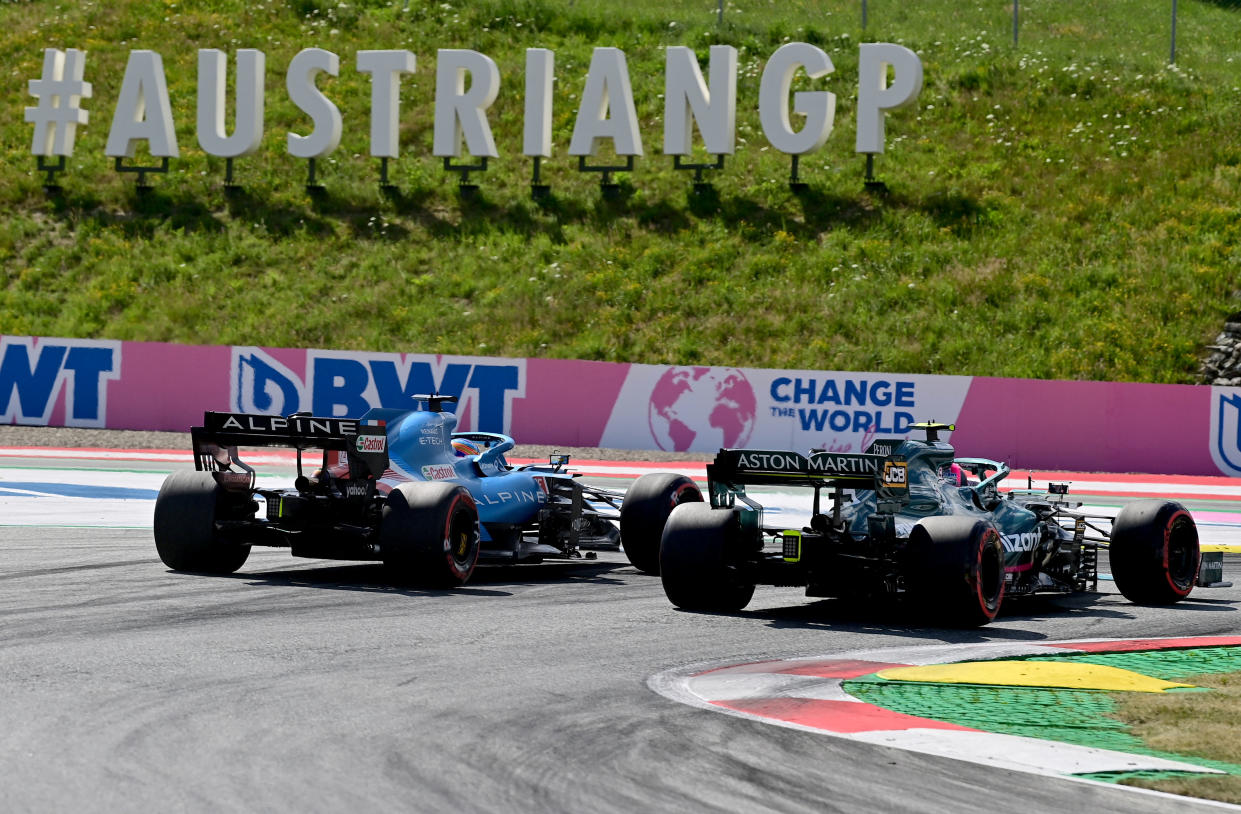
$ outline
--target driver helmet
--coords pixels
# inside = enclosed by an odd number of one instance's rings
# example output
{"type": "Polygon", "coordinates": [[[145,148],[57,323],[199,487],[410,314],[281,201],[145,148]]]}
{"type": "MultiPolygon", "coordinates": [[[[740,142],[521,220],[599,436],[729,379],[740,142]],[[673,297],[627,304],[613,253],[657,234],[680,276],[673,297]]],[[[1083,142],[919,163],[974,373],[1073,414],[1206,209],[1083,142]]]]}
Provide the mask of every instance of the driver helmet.
{"type": "Polygon", "coordinates": [[[478,443],[468,439],[462,438],[453,438],[451,444],[457,457],[466,457],[481,454],[482,448],[478,443]]]}
{"type": "Polygon", "coordinates": [[[969,483],[967,472],[957,463],[953,462],[948,468],[944,476],[944,480],[951,485],[956,486],[967,486],[969,483]]]}

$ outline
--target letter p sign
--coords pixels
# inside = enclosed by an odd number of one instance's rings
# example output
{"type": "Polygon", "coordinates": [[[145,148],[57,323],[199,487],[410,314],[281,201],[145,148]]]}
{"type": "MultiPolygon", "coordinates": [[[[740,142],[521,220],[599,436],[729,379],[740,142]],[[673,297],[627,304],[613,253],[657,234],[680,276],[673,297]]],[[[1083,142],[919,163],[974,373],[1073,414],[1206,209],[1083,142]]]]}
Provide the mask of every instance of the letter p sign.
{"type": "Polygon", "coordinates": [[[910,49],[891,43],[866,43],[859,46],[857,133],[855,151],[859,153],[884,153],[884,124],[886,111],[901,108],[913,103],[921,92],[923,81],[923,69],[919,57],[910,49]],[[890,65],[894,73],[892,85],[888,85],[888,69],[890,65]]]}

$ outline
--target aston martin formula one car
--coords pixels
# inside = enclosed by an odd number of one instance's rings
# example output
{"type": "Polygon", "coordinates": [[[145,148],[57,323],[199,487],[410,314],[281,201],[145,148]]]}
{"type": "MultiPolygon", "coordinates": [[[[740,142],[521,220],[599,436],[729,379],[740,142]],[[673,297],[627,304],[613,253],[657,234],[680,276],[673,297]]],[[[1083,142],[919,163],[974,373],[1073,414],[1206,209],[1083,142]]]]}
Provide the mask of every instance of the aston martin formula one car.
{"type": "Polygon", "coordinates": [[[1011,471],[1004,463],[980,458],[959,459],[938,434],[954,426],[923,422],[926,440],[878,439],[863,453],[721,450],[707,469],[710,502],[683,501],[668,516],[658,549],[658,568],[667,597],[681,609],[735,611],[748,605],[757,584],[806,587],[808,597],[895,599],[911,603],[921,618],[956,626],[977,626],[993,620],[1005,600],[1042,593],[1073,593],[1097,589],[1099,549],[1107,549],[1114,584],[1128,600],[1143,604],[1167,604],[1186,598],[1200,578],[1200,551],[1195,521],[1179,503],[1146,499],[1127,504],[1114,519],[1082,513],[1080,504],[1068,501],[1066,484],[1052,484],[1048,493],[1020,490],[1001,495],[1000,484],[1011,471]],[[793,528],[765,525],[763,507],[746,489],[752,485],[812,488],[813,506],[808,526],[793,528]]]}
{"type": "Polygon", "coordinates": [[[585,486],[566,470],[568,455],[554,455],[548,463],[510,466],[503,455],[515,445],[511,437],[496,433],[454,432],[457,417],[441,408],[449,396],[414,396],[428,406],[425,410],[373,409],[359,419],[206,412],[203,426],[191,429],[196,468],[169,475],[158,494],[154,514],[154,537],[161,560],[172,569],[229,574],[244,565],[252,545],[287,546],[295,557],[382,561],[401,578],[448,587],[465,584],[478,563],[533,563],[548,558],[577,558],[583,549],[619,547],[619,494],[585,486]],[[297,451],[297,475],[291,488],[259,488],[255,470],[241,459],[240,447],[291,447],[297,451]],[[323,451],[312,472],[303,467],[303,450],[323,451]]]}

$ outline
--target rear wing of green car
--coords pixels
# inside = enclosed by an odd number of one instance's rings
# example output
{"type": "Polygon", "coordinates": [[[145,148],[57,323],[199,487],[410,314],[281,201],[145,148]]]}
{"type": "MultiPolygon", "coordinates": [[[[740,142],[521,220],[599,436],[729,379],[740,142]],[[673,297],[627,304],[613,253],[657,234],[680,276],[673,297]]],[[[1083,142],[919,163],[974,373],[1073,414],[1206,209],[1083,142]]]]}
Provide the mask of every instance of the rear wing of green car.
{"type": "Polygon", "coordinates": [[[816,452],[805,455],[790,451],[734,449],[721,449],[712,463],[707,466],[708,481],[713,485],[718,483],[726,489],[747,485],[787,485],[835,489],[873,489],[879,492],[907,492],[908,470],[903,456],[862,453],[816,452]]]}

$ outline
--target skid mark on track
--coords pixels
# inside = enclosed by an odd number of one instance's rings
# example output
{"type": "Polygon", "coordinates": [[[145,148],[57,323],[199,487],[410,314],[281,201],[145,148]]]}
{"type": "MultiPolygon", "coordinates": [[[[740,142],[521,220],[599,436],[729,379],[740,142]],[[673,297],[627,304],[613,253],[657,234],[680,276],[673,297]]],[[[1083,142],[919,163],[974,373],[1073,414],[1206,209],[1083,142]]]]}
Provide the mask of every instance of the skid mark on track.
{"type": "Polygon", "coordinates": [[[136,566],[149,565],[153,562],[150,556],[140,559],[107,562],[85,565],[23,571],[12,573],[0,573],[0,581],[4,581],[80,572],[91,571],[114,568],[124,568],[136,566]]]}

